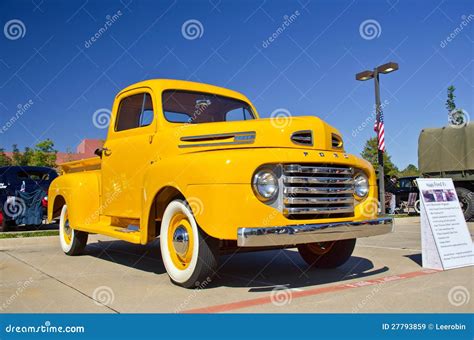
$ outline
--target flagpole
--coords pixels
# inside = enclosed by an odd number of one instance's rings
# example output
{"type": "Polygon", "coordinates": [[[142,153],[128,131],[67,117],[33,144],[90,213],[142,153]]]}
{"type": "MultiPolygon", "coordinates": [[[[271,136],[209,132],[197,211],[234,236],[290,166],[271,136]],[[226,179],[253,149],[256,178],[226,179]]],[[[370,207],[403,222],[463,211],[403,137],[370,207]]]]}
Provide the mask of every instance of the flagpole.
{"type": "Polygon", "coordinates": [[[383,154],[385,147],[385,140],[381,141],[381,134],[384,139],[384,130],[382,134],[379,133],[381,123],[383,123],[383,117],[380,100],[379,77],[379,73],[387,74],[399,69],[398,63],[393,62],[389,62],[373,69],[373,71],[367,70],[360,72],[355,75],[356,80],[361,81],[365,81],[373,78],[375,85],[376,109],[377,140],[378,162],[379,172],[379,184],[378,186],[379,190],[380,212],[385,215],[385,198],[384,165],[383,154]]]}
{"type": "Polygon", "coordinates": [[[382,214],[386,214],[385,205],[385,194],[384,171],[384,166],[383,151],[379,148],[380,142],[380,135],[378,129],[380,128],[381,114],[380,92],[379,81],[379,73],[376,67],[373,72],[373,76],[375,85],[376,114],[377,128],[377,145],[378,157],[379,189],[379,193],[380,209],[382,214]]]}

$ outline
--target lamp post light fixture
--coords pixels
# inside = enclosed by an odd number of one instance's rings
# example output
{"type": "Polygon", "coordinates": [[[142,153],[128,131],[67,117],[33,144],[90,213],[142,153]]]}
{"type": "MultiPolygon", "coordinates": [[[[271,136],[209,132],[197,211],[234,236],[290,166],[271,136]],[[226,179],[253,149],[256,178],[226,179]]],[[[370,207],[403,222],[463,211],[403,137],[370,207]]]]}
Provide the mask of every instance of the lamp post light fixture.
{"type": "MultiPolygon", "coordinates": [[[[380,86],[379,85],[379,73],[387,74],[392,72],[398,70],[399,67],[397,63],[393,62],[390,62],[376,67],[372,70],[366,70],[362,72],[356,74],[356,80],[360,81],[364,81],[374,79],[375,87],[376,121],[378,127],[381,120],[380,86]]],[[[383,151],[379,149],[380,136],[381,135],[377,134],[378,163],[379,167],[379,196],[381,211],[385,215],[385,196],[384,173],[384,168],[383,151]]]]}

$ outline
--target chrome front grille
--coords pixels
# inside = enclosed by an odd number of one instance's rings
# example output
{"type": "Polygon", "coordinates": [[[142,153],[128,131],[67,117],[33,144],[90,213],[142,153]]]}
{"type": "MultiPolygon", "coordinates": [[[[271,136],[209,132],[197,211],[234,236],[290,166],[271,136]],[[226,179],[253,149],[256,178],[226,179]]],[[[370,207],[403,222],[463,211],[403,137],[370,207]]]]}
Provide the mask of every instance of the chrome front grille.
{"type": "Polygon", "coordinates": [[[297,219],[325,218],[334,217],[346,217],[353,216],[354,212],[354,189],[353,170],[351,167],[316,164],[288,164],[283,166],[283,174],[282,178],[283,188],[283,212],[288,218],[297,219]]]}

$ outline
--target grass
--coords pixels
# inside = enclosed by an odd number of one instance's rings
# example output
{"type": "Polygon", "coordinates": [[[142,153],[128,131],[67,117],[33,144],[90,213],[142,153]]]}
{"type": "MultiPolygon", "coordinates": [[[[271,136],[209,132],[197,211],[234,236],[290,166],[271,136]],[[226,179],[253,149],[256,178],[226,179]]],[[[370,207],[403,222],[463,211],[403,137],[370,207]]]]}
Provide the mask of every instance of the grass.
{"type": "Polygon", "coordinates": [[[50,236],[55,236],[59,235],[59,231],[57,230],[48,230],[46,231],[39,231],[19,232],[6,232],[0,233],[0,239],[17,238],[35,237],[50,236]]]}

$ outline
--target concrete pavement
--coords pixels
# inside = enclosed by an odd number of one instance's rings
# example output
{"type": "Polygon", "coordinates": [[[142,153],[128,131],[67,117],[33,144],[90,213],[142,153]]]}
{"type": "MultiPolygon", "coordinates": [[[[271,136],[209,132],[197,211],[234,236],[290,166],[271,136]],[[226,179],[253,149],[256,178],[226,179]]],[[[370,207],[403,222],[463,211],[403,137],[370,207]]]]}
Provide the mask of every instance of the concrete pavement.
{"type": "MultiPolygon", "coordinates": [[[[69,257],[62,253],[57,236],[0,240],[0,308],[2,312],[60,313],[65,312],[131,313],[142,312],[251,312],[292,313],[296,312],[323,313],[346,312],[370,313],[441,312],[472,312],[474,304],[471,296],[473,284],[473,267],[463,268],[442,272],[424,271],[421,267],[421,254],[419,218],[397,218],[395,233],[358,240],[353,256],[344,266],[331,270],[309,270],[295,249],[270,251],[222,256],[219,276],[206,285],[205,289],[187,290],[173,285],[169,280],[161,260],[158,242],[145,246],[134,245],[97,235],[90,236],[85,256],[69,257]]],[[[474,228],[474,223],[470,223],[471,236],[474,228]]]]}

